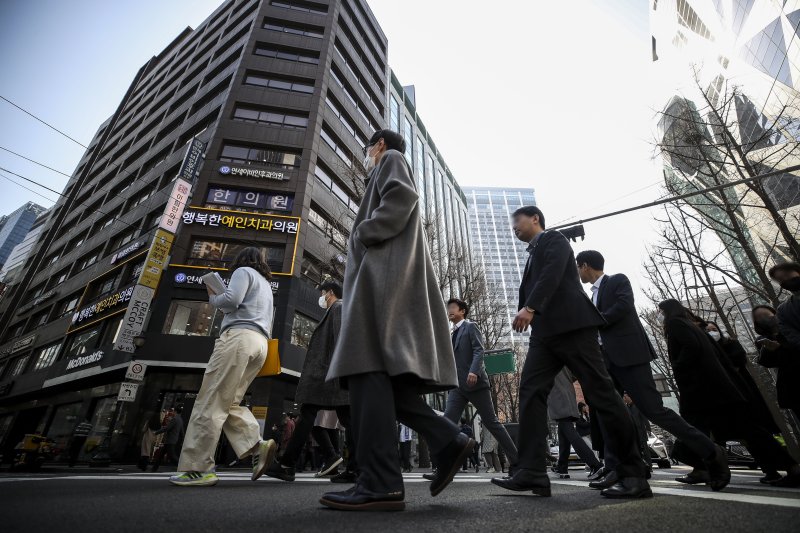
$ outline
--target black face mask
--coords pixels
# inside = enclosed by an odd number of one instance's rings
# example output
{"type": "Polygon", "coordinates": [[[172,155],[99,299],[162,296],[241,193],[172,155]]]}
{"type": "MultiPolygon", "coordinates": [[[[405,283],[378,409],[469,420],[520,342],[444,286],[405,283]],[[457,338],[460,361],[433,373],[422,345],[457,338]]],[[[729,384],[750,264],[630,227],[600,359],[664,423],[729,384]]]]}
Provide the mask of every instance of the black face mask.
{"type": "Polygon", "coordinates": [[[795,292],[800,291],[800,277],[794,277],[796,278],[791,278],[780,283],[780,286],[784,289],[791,292],[795,292]]]}
{"type": "Polygon", "coordinates": [[[756,325],[760,327],[759,328],[769,332],[774,332],[778,330],[778,320],[776,316],[766,318],[756,321],[756,325]]]}

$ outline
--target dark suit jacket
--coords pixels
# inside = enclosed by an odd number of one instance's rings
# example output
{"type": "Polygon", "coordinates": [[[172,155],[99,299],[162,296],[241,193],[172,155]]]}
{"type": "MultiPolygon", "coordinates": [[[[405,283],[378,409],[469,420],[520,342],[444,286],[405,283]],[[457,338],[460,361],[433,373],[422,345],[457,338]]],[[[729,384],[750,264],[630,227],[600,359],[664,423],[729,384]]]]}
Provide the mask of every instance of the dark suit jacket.
{"type": "Polygon", "coordinates": [[[526,306],[535,310],[535,316],[532,323],[531,336],[545,338],[581,329],[604,325],[604,320],[582,288],[579,279],[573,251],[566,238],[559,231],[547,231],[541,235],[532,250],[523,275],[519,291],[519,309],[526,306]]]}
{"type": "Polygon", "coordinates": [[[640,322],[634,303],[633,291],[629,280],[623,273],[603,277],[598,292],[597,307],[607,324],[600,329],[604,355],[615,365],[624,367],[647,363],[656,358],[656,354],[640,322]]]}
{"type": "Polygon", "coordinates": [[[465,320],[456,333],[454,350],[459,386],[463,391],[473,391],[490,387],[483,359],[484,353],[484,348],[482,335],[479,329],[473,322],[465,320]],[[467,378],[469,373],[474,373],[479,377],[475,387],[467,387],[467,378]]]}
{"type": "Polygon", "coordinates": [[[795,350],[800,350],[800,296],[794,295],[779,305],[777,311],[780,332],[791,347],[795,350]]]}

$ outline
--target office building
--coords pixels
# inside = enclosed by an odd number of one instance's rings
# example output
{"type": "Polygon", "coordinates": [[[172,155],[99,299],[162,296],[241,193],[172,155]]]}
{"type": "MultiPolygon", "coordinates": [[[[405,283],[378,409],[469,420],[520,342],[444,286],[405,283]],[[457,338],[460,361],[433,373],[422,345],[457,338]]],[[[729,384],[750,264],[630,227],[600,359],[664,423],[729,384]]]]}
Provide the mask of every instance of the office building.
{"type": "Polygon", "coordinates": [[[7,284],[13,284],[16,276],[20,273],[38,240],[44,226],[50,213],[49,209],[41,212],[36,218],[31,228],[21,242],[14,247],[9,254],[7,260],[0,270],[0,282],[7,284]]]}
{"type": "Polygon", "coordinates": [[[99,128],[42,231],[28,264],[0,302],[8,311],[0,315],[0,447],[7,450],[25,433],[42,432],[64,445],[77,421],[88,418],[94,426],[88,444],[97,444],[114,424],[111,453],[114,458],[136,458],[143,422],[156,411],[182,404],[188,418],[223,316],[208,304],[200,276],[213,268],[227,279],[232,258],[246,245],[260,246],[268,251],[275,302],[273,337],[280,341],[281,375],[256,380],[244,398],[268,432],[293,405],[294,391],[310,336],[323,312],[318,306],[317,284],[326,278],[341,279],[347,252],[346,240],[363,191],[362,149],[373,132],[386,125],[389,78],[387,40],[365,0],[227,0],[196,29],[188,28],[139,70],[116,111],[99,128]],[[148,365],[134,402],[116,411],[116,399],[133,354],[113,349],[136,282],[144,280],[153,264],[144,262],[157,230],[165,223],[165,208],[179,199],[172,195],[185,153],[194,138],[205,143],[205,154],[164,266],[143,333],[138,336],[135,359],[148,365]]]}
{"type": "Polygon", "coordinates": [[[32,202],[28,202],[10,214],[0,217],[0,269],[4,266],[14,248],[23,241],[40,214],[44,212],[45,208],[32,202]]]}
{"type": "Polygon", "coordinates": [[[506,304],[507,335],[500,341],[500,347],[526,345],[527,339],[525,335],[514,333],[510,328],[518,309],[518,291],[527,257],[526,249],[527,245],[518,241],[511,230],[511,217],[515,210],[523,206],[536,205],[535,191],[531,188],[469,187],[463,187],[469,209],[469,219],[474,257],[479,259],[491,288],[498,293],[506,304]]]}

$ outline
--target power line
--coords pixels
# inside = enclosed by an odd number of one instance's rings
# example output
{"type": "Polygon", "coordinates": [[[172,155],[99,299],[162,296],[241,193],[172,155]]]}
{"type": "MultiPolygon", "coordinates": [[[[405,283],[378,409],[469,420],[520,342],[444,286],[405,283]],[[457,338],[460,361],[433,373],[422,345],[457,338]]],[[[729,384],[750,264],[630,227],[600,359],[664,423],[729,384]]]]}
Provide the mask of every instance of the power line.
{"type": "Polygon", "coordinates": [[[43,124],[70,140],[88,150],[88,146],[87,146],[60,130],[18,105],[4,97],[0,94],[0,98],[33,118],[43,124]]]}
{"type": "Polygon", "coordinates": [[[10,182],[15,184],[51,202],[56,203],[56,201],[44,195],[39,192],[24,185],[8,177],[1,173],[0,172],[0,177],[4,178],[10,182]]]}
{"type": "Polygon", "coordinates": [[[29,158],[11,150],[4,147],[0,146],[0,150],[3,150],[23,159],[47,169],[67,177],[67,178],[71,178],[71,175],[58,170],[48,166],[44,164],[29,158]]]}
{"type": "Polygon", "coordinates": [[[788,173],[800,170],[800,165],[795,165],[786,168],[742,179],[680,195],[660,199],[652,202],[584,219],[571,223],[558,225],[548,229],[556,230],[561,229],[623,214],[672,202],[685,199],[753,181],[781,174],[788,173]]]}
{"type": "Polygon", "coordinates": [[[24,180],[34,184],[38,186],[56,194],[62,197],[67,197],[59,192],[45,185],[40,183],[14,172],[0,166],[0,170],[7,172],[24,180]]]}

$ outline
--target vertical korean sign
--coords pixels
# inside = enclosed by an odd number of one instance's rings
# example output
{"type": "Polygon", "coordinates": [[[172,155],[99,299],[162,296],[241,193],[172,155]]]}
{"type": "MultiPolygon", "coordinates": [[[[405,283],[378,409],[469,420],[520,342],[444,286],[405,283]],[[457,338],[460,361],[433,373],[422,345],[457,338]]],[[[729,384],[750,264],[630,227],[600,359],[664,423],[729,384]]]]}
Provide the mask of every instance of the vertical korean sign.
{"type": "Polygon", "coordinates": [[[144,328],[156,290],[164,269],[167,266],[174,238],[184,210],[190,198],[194,182],[204,158],[205,143],[194,138],[187,149],[178,177],[175,182],[160,222],[150,246],[144,267],[135,286],[121,325],[114,349],[131,353],[135,351],[134,338],[140,335],[144,328]]]}

